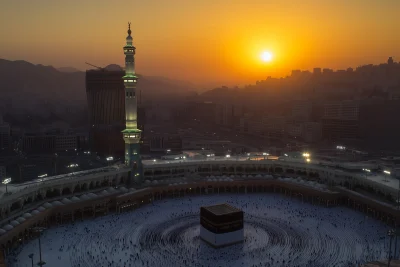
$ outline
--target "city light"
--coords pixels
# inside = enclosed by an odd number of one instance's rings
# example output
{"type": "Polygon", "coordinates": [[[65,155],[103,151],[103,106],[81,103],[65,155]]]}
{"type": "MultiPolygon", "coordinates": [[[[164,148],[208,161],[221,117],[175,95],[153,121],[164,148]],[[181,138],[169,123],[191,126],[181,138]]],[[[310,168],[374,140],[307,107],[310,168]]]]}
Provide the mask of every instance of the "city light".
{"type": "Polygon", "coordinates": [[[156,159],[153,159],[153,162],[156,162],[156,159]]]}
{"type": "Polygon", "coordinates": [[[107,157],[106,159],[107,161],[111,161],[115,159],[112,157],[107,157]]]}
{"type": "Polygon", "coordinates": [[[166,152],[171,152],[171,149],[167,149],[166,152]]]}
{"type": "Polygon", "coordinates": [[[336,149],[340,150],[344,150],[347,148],[344,146],[337,146],[336,149]]]}
{"type": "Polygon", "coordinates": [[[71,164],[66,167],[71,168],[72,168],[80,166],[77,164],[71,164]]]}
{"type": "Polygon", "coordinates": [[[288,154],[284,154],[284,156],[288,157],[288,154]]]}
{"type": "Polygon", "coordinates": [[[306,158],[310,157],[310,154],[308,153],[304,153],[302,154],[304,158],[305,156],[306,158]]]}
{"type": "Polygon", "coordinates": [[[384,170],[383,172],[386,174],[390,175],[392,173],[390,171],[384,170]]]}
{"type": "Polygon", "coordinates": [[[8,183],[10,183],[12,179],[10,177],[8,178],[3,179],[2,183],[5,184],[6,188],[6,193],[8,193],[8,186],[7,188],[8,183]]]}
{"type": "Polygon", "coordinates": [[[363,168],[363,171],[370,173],[371,171],[372,170],[363,168]]]}
{"type": "Polygon", "coordinates": [[[41,174],[43,175],[39,175],[38,178],[43,178],[49,176],[46,174],[41,174]]]}
{"type": "Polygon", "coordinates": [[[310,158],[307,158],[306,161],[307,162],[309,163],[311,161],[310,158]]]}
{"type": "Polygon", "coordinates": [[[226,158],[230,158],[232,156],[228,154],[227,153],[226,158]]]}
{"type": "Polygon", "coordinates": [[[263,152],[262,155],[264,156],[268,156],[269,154],[265,152],[263,152]]]}

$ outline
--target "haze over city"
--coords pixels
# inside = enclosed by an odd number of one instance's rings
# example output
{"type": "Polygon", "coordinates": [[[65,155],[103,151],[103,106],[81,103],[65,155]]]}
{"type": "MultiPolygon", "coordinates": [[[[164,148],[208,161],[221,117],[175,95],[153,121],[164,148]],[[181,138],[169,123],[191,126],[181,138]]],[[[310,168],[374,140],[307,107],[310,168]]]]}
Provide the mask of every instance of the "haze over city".
{"type": "Polygon", "coordinates": [[[10,60],[25,60],[36,64],[51,65],[55,67],[73,67],[83,71],[88,68],[84,61],[103,67],[112,63],[123,65],[123,60],[120,56],[121,38],[127,18],[132,22],[133,37],[137,48],[137,72],[144,75],[165,77],[190,81],[198,86],[239,85],[247,84],[270,76],[277,77],[288,75],[292,69],[311,69],[315,67],[344,69],[370,63],[376,64],[390,56],[399,57],[400,36],[396,33],[400,32],[397,13],[400,8],[400,2],[395,0],[350,0],[346,1],[292,0],[275,1],[257,0],[240,1],[222,0],[187,1],[181,0],[119,1],[95,0],[79,1],[54,1],[50,0],[34,1],[14,0],[2,5],[0,11],[1,57],[10,60]],[[259,59],[264,50],[273,54],[273,60],[267,63],[259,59]]]}
{"type": "Polygon", "coordinates": [[[400,0],[283,0],[279,1],[257,0],[114,0],[36,0],[0,0],[0,189],[0,267],[54,266],[63,267],[176,267],[400,267],[400,123],[400,25],[399,20],[400,0]]]}

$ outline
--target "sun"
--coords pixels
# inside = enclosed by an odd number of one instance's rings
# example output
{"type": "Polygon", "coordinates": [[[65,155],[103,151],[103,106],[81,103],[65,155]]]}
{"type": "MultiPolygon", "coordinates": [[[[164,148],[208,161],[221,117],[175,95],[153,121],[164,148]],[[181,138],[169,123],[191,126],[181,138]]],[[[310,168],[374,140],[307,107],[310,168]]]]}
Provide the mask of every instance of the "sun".
{"type": "Polygon", "coordinates": [[[267,51],[265,51],[261,54],[261,58],[263,60],[261,61],[268,62],[272,61],[272,57],[273,57],[271,52],[267,51]]]}

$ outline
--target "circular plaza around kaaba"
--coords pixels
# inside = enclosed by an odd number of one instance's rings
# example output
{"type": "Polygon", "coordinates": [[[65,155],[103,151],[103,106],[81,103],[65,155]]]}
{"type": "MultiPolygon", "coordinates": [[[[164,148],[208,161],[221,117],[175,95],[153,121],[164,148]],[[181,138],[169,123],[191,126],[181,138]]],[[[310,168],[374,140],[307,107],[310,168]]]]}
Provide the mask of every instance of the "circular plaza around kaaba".
{"type": "MultiPolygon", "coordinates": [[[[106,216],[51,228],[43,232],[41,240],[43,258],[47,266],[69,267],[74,266],[214,266],[310,266],[316,267],[343,266],[351,266],[373,260],[387,257],[388,240],[386,236],[388,228],[384,223],[368,217],[363,214],[344,207],[330,207],[317,206],[277,194],[226,194],[222,195],[200,196],[161,200],[144,206],[134,211],[106,216]],[[218,203],[228,203],[244,211],[244,242],[223,248],[213,248],[199,238],[200,226],[200,207],[218,203]]],[[[9,266],[30,266],[31,261],[27,255],[38,251],[38,240],[35,239],[18,248],[8,256],[9,266]]]]}

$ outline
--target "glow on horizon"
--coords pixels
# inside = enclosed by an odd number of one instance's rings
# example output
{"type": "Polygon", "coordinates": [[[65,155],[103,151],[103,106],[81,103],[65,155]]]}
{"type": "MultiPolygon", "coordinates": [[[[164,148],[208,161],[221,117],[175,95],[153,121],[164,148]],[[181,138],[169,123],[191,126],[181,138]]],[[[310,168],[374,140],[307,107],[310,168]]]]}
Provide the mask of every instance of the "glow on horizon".
{"type": "Polygon", "coordinates": [[[25,60],[35,64],[52,65],[56,67],[73,67],[83,70],[88,68],[84,62],[90,62],[96,65],[103,66],[114,63],[124,67],[123,47],[125,42],[128,21],[132,21],[132,32],[134,44],[137,48],[136,59],[136,73],[153,76],[161,76],[204,84],[208,82],[251,83],[269,76],[277,77],[289,74],[292,69],[311,69],[315,67],[341,69],[370,63],[375,64],[384,62],[392,55],[396,61],[400,61],[400,36],[394,33],[400,32],[396,11],[400,9],[400,1],[388,0],[346,0],[304,0],[300,6],[297,0],[267,1],[261,0],[221,0],[217,1],[205,0],[164,0],[133,2],[129,0],[85,0],[56,1],[50,0],[32,1],[14,0],[3,4],[0,10],[1,58],[13,60],[25,60]],[[273,59],[268,65],[260,59],[260,52],[267,47],[273,54],[273,59]]]}

